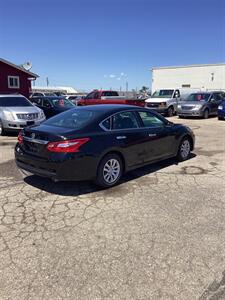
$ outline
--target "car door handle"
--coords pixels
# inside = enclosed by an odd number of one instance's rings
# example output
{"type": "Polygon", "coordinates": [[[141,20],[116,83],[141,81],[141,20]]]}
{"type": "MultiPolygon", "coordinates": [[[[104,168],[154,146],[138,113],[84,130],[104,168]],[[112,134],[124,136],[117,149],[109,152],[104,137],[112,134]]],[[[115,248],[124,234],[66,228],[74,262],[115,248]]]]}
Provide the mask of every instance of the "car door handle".
{"type": "Polygon", "coordinates": [[[158,135],[156,134],[149,134],[148,133],[149,137],[154,137],[158,135]]]}
{"type": "Polygon", "coordinates": [[[126,139],[128,137],[124,136],[118,136],[115,138],[119,140],[122,139],[126,139]]]}

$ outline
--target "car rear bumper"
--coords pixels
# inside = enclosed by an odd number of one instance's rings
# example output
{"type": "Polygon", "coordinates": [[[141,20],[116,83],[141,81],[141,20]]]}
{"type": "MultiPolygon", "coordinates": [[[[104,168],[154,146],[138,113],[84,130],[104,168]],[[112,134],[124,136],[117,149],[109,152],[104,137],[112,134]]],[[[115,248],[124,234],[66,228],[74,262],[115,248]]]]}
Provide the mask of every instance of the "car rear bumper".
{"type": "Polygon", "coordinates": [[[91,180],[95,178],[97,170],[98,160],[96,157],[83,155],[79,153],[74,153],[73,156],[65,154],[60,158],[54,159],[49,159],[49,160],[37,157],[24,153],[20,146],[17,144],[15,148],[15,158],[17,166],[20,169],[39,176],[51,178],[51,179],[61,181],[74,181],[91,180]]]}

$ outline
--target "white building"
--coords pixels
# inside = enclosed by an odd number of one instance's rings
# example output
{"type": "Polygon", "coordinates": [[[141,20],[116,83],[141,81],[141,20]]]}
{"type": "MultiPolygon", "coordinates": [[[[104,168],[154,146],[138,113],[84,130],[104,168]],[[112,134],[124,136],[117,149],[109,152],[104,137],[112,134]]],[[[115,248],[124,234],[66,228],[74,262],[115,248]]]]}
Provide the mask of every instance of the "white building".
{"type": "Polygon", "coordinates": [[[166,67],[152,68],[152,93],[156,90],[166,88],[164,89],[181,88],[186,88],[206,90],[225,90],[225,62],[220,64],[193,65],[183,66],[166,67]]]}

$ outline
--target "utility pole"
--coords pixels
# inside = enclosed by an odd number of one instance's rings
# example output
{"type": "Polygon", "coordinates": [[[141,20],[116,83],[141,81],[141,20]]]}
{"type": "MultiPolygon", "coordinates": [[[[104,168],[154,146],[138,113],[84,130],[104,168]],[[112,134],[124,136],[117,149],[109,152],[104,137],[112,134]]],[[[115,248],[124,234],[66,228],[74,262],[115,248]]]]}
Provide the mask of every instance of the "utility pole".
{"type": "Polygon", "coordinates": [[[49,85],[49,81],[48,77],[46,78],[47,88],[49,85]]]}

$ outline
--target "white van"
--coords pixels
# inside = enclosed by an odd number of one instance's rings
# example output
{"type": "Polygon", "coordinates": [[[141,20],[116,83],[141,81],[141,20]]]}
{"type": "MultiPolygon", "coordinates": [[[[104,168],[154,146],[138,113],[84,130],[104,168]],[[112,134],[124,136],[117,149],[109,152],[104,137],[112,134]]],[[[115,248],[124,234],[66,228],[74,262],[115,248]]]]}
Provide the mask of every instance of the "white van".
{"type": "Polygon", "coordinates": [[[164,114],[169,117],[170,117],[176,114],[177,110],[177,106],[179,102],[189,94],[193,92],[199,91],[199,89],[161,89],[154,92],[151,97],[145,100],[146,106],[147,107],[151,109],[155,110],[159,113],[164,114]]]}

